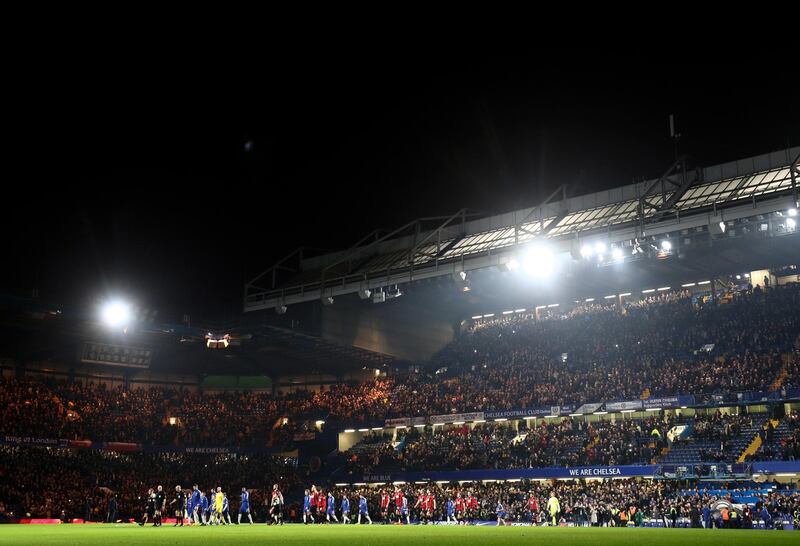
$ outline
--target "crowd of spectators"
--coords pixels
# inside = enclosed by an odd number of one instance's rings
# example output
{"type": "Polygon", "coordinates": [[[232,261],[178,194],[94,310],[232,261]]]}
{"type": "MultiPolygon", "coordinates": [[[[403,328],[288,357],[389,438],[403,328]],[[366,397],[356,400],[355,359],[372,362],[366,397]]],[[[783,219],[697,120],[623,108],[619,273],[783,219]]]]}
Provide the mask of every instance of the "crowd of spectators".
{"type": "MultiPolygon", "coordinates": [[[[683,518],[692,527],[712,527],[745,528],[752,526],[754,521],[761,520],[769,527],[777,527],[784,518],[800,521],[800,492],[795,488],[776,484],[764,485],[753,484],[744,488],[726,487],[716,490],[695,487],[687,490],[676,482],[634,479],[595,481],[565,481],[546,482],[521,480],[517,482],[469,482],[405,484],[398,487],[408,499],[411,520],[420,518],[415,501],[423,495],[431,495],[437,500],[432,519],[437,522],[447,520],[447,502],[458,498],[473,500],[474,509],[466,509],[460,520],[496,520],[498,503],[502,505],[506,523],[532,523],[536,525],[552,525],[552,518],[547,509],[547,502],[551,495],[558,499],[561,511],[556,515],[557,523],[581,526],[642,526],[645,519],[661,522],[664,527],[675,527],[678,520],[683,518]],[[729,517],[731,513],[720,510],[720,501],[738,505],[736,518],[729,517]],[[739,504],[745,495],[748,503],[739,504]]],[[[381,494],[393,495],[396,489],[388,487],[336,487],[331,490],[338,502],[345,495],[352,499],[362,495],[367,499],[371,515],[378,521],[397,521],[391,502],[386,519],[380,509],[381,494]]]]}
{"type": "Polygon", "coordinates": [[[113,451],[1,446],[0,451],[0,480],[3,484],[0,496],[6,518],[37,517],[69,520],[79,518],[88,521],[105,521],[111,496],[116,497],[118,515],[125,518],[141,517],[146,490],[161,484],[168,495],[178,483],[187,489],[196,484],[207,491],[219,485],[223,486],[233,508],[237,507],[242,486],[251,488],[251,503],[256,508],[265,501],[271,485],[278,482],[285,491],[299,484],[299,475],[292,466],[282,459],[266,455],[198,454],[172,453],[118,453],[113,451]]]}
{"type": "MultiPolygon", "coordinates": [[[[276,483],[287,495],[286,517],[293,519],[301,516],[288,492],[310,486],[299,481],[296,473],[281,461],[264,456],[122,453],[47,448],[1,447],[0,452],[0,475],[4,484],[0,508],[0,519],[13,520],[23,517],[34,517],[106,521],[112,497],[116,504],[116,519],[123,521],[141,516],[146,489],[162,484],[168,493],[177,483],[189,488],[196,483],[203,489],[221,486],[228,496],[233,511],[237,511],[240,487],[249,487],[251,508],[263,521],[271,485],[276,483]]],[[[678,482],[620,479],[597,481],[536,481],[405,484],[399,486],[409,499],[412,520],[420,517],[415,502],[420,495],[431,494],[437,499],[433,520],[445,520],[447,500],[475,497],[475,507],[465,517],[475,520],[495,520],[497,502],[503,505],[507,521],[541,524],[552,521],[545,507],[551,493],[558,498],[561,508],[557,522],[592,526],[641,524],[643,517],[663,520],[667,527],[678,517],[688,517],[694,526],[702,526],[718,500],[737,502],[736,495],[750,496],[750,506],[742,515],[742,526],[746,526],[747,518],[777,520],[784,515],[800,517],[800,493],[795,489],[783,489],[752,484],[747,492],[731,489],[724,495],[700,489],[682,489],[678,482]]],[[[373,519],[381,521],[380,499],[381,493],[393,493],[393,487],[329,487],[322,484],[317,488],[333,492],[339,512],[342,495],[348,495],[353,504],[361,494],[366,497],[373,519]]]]}
{"type": "Polygon", "coordinates": [[[267,392],[198,393],[175,388],[124,389],[77,382],[70,383],[21,378],[0,380],[0,434],[177,445],[272,445],[290,443],[294,432],[302,431],[317,418],[332,422],[374,422],[386,418],[578,404],[614,400],[631,400],[662,394],[709,394],[771,389],[780,378],[784,387],[798,385],[799,358],[785,359],[800,333],[800,287],[791,285],[742,293],[726,304],[698,303],[685,292],[665,293],[621,306],[606,304],[583,304],[568,310],[549,309],[549,316],[537,318],[530,314],[508,315],[470,328],[436,355],[425,372],[351,384],[336,384],[318,391],[279,395],[267,392]],[[700,349],[713,344],[711,353],[700,349]]]}
{"type": "Polygon", "coordinates": [[[785,416],[777,429],[770,423],[761,434],[762,440],[762,446],[753,459],[760,460],[764,460],[795,461],[800,460],[800,413],[794,411],[789,415],[785,416]],[[778,438],[774,437],[782,427],[785,433],[778,438]]]}
{"type": "MultiPolygon", "coordinates": [[[[466,424],[419,429],[395,433],[373,433],[342,455],[345,472],[354,478],[365,474],[395,471],[454,470],[502,468],[531,468],[551,466],[573,466],[648,464],[657,461],[663,447],[701,442],[715,441],[720,446],[741,435],[743,427],[752,425],[753,417],[746,415],[724,414],[719,411],[708,415],[697,414],[689,418],[677,419],[674,415],[666,414],[645,419],[626,419],[586,421],[582,418],[564,418],[556,421],[520,422],[518,429],[510,423],[488,423],[471,426],[466,424]],[[668,433],[675,425],[688,425],[689,434],[669,440],[668,433]]],[[[704,448],[699,459],[705,461],[730,460],[730,453],[704,448]]]]}

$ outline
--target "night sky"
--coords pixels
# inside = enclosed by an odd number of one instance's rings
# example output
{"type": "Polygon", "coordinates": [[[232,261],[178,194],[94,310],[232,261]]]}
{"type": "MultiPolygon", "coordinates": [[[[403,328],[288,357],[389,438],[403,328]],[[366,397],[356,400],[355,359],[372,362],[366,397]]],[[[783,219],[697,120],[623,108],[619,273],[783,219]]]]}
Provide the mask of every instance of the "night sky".
{"type": "Polygon", "coordinates": [[[144,306],[159,309],[165,318],[186,314],[216,321],[240,313],[243,282],[299,245],[336,249],[346,247],[376,227],[394,228],[419,216],[449,214],[464,206],[492,213],[533,205],[563,182],[577,195],[660,175],[674,159],[667,115],[676,114],[681,149],[697,165],[709,165],[800,144],[800,104],[797,72],[777,77],[774,67],[759,65],[653,66],[643,62],[599,65],[574,59],[560,68],[538,64],[538,56],[455,61],[452,57],[354,62],[331,55],[330,59],[253,63],[243,77],[175,68],[153,71],[141,65],[112,72],[84,69],[28,86],[15,104],[13,140],[7,148],[3,221],[6,244],[1,293],[30,296],[35,289],[42,300],[82,306],[108,294],[122,294],[144,306]]]}

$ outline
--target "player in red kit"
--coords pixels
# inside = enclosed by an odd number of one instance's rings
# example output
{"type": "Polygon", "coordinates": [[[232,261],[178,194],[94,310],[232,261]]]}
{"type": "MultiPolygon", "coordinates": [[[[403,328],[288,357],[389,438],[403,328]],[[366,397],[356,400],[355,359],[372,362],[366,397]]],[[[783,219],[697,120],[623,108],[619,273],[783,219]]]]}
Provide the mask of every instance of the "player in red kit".
{"type": "Polygon", "coordinates": [[[320,524],[323,520],[323,515],[325,515],[327,506],[327,497],[321,489],[317,494],[316,505],[317,509],[317,513],[320,518],[320,524]]]}
{"type": "Polygon", "coordinates": [[[398,523],[402,523],[402,515],[403,501],[404,495],[402,491],[399,486],[395,486],[394,495],[395,513],[398,519],[398,523]]]}
{"type": "Polygon", "coordinates": [[[426,523],[431,523],[436,509],[436,499],[429,488],[426,492],[425,501],[423,509],[423,516],[425,519],[426,523]]]}
{"type": "Polygon", "coordinates": [[[465,523],[465,500],[466,499],[462,498],[460,491],[456,496],[455,504],[456,518],[460,525],[465,523]]]}
{"type": "Polygon", "coordinates": [[[388,514],[390,501],[390,496],[385,490],[381,490],[380,504],[380,508],[381,516],[385,523],[390,523],[388,514]]]}
{"type": "Polygon", "coordinates": [[[471,524],[477,516],[478,512],[478,503],[477,498],[473,494],[471,490],[468,497],[466,500],[467,517],[471,524]]]}
{"type": "Polygon", "coordinates": [[[530,514],[531,522],[535,522],[537,515],[539,511],[538,505],[538,501],[534,495],[531,492],[528,501],[528,510],[530,514]]]}
{"type": "Polygon", "coordinates": [[[315,485],[312,484],[311,490],[311,494],[310,505],[312,511],[311,516],[312,522],[314,522],[314,514],[318,515],[317,506],[319,495],[319,493],[315,485]]]}
{"type": "Polygon", "coordinates": [[[420,492],[416,502],[413,509],[418,510],[419,518],[420,522],[424,524],[424,518],[426,499],[426,495],[424,490],[420,491],[420,492]]]}

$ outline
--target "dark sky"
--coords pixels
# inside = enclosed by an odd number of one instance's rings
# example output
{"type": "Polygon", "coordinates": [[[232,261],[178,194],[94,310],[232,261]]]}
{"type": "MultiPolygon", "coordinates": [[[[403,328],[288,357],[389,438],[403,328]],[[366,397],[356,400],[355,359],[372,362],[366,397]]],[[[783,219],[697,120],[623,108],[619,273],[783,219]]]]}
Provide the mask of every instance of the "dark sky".
{"type": "Polygon", "coordinates": [[[676,114],[682,149],[698,165],[708,165],[800,144],[800,110],[797,73],[776,77],[775,68],[757,63],[695,67],[607,62],[588,69],[580,58],[558,66],[538,64],[537,57],[473,59],[436,58],[353,62],[332,55],[327,59],[255,62],[237,73],[139,65],[110,70],[88,67],[37,78],[22,87],[13,111],[13,140],[7,148],[3,226],[7,242],[3,270],[3,292],[28,296],[35,287],[42,299],[78,305],[116,292],[173,317],[185,312],[214,321],[238,312],[243,281],[299,245],[342,249],[376,227],[395,227],[418,216],[451,213],[464,206],[495,213],[532,205],[564,182],[577,194],[629,183],[634,179],[657,176],[668,167],[674,155],[668,133],[668,114],[676,114]]]}

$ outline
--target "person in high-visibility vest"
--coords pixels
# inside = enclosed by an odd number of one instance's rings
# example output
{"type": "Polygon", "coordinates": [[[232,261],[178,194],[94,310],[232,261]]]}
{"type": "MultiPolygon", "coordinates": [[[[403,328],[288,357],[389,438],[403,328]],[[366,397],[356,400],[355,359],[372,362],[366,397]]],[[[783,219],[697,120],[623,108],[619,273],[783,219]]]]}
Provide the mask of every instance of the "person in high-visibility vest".
{"type": "Polygon", "coordinates": [[[560,511],[560,504],[558,500],[555,496],[555,492],[551,492],[550,498],[547,503],[547,508],[552,520],[553,526],[557,525],[557,517],[560,511]]]}

